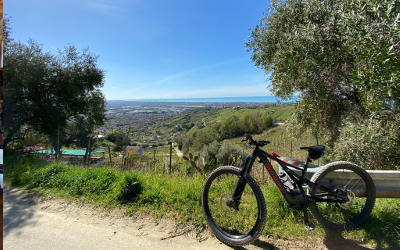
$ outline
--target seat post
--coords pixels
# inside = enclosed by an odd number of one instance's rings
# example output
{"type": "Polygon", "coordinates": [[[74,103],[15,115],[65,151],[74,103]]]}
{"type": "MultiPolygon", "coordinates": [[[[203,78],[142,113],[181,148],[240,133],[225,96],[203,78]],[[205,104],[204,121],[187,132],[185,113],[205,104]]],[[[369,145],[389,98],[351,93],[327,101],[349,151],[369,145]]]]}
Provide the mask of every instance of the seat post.
{"type": "Polygon", "coordinates": [[[302,175],[300,181],[302,181],[304,177],[307,170],[308,166],[311,161],[311,159],[309,155],[308,153],[304,167],[304,169],[302,171],[302,175]]]}

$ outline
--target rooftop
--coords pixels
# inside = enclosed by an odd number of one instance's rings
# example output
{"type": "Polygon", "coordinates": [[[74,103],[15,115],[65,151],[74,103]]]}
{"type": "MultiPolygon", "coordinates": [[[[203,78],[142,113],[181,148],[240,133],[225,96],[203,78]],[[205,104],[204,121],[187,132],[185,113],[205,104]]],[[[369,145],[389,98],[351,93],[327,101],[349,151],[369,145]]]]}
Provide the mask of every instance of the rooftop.
{"type": "MultiPolygon", "coordinates": [[[[84,156],[86,154],[86,150],[61,150],[61,154],[63,155],[80,156],[84,156]]],[[[34,152],[34,154],[55,154],[55,151],[51,150],[42,150],[34,152]]],[[[94,154],[105,153],[105,151],[93,151],[91,152],[92,156],[94,154]]]]}

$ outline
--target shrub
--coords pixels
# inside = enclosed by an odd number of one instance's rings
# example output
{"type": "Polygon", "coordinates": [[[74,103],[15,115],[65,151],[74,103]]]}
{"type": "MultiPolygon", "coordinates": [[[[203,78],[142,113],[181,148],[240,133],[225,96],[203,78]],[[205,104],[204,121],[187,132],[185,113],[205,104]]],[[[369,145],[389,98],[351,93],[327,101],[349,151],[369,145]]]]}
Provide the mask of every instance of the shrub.
{"type": "Polygon", "coordinates": [[[220,149],[216,157],[217,157],[218,163],[221,165],[228,165],[233,164],[233,162],[237,159],[242,158],[243,150],[240,146],[236,145],[233,145],[227,141],[224,141],[222,144],[220,149]]]}
{"type": "Polygon", "coordinates": [[[118,181],[114,186],[114,187],[110,193],[111,198],[116,200],[121,203],[128,203],[136,201],[138,197],[142,191],[142,185],[139,181],[136,175],[132,173],[124,173],[124,174],[118,181]]]}
{"type": "Polygon", "coordinates": [[[216,159],[216,157],[218,153],[220,148],[220,143],[216,140],[211,143],[203,146],[201,150],[198,153],[199,157],[202,158],[207,157],[212,159],[216,159]]]}
{"type": "Polygon", "coordinates": [[[337,141],[336,141],[334,149],[327,156],[331,161],[338,160],[343,160],[353,162],[361,166],[366,169],[373,169],[396,170],[400,169],[400,156],[399,152],[400,144],[400,132],[398,124],[398,121],[385,121],[386,125],[382,120],[373,119],[373,120],[363,122],[358,124],[348,123],[341,130],[341,135],[337,141]]]}

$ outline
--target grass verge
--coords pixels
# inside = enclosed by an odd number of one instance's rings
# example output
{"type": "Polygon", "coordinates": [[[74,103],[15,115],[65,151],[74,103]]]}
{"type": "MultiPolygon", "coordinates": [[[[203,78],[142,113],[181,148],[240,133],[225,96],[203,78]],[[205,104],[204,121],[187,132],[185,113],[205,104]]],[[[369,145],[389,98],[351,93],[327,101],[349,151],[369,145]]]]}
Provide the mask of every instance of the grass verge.
{"type": "MultiPolygon", "coordinates": [[[[194,225],[199,233],[207,228],[201,208],[201,192],[205,176],[195,175],[190,177],[181,175],[164,175],[160,173],[132,172],[124,172],[109,168],[83,168],[68,166],[57,163],[49,165],[35,158],[11,157],[5,157],[4,160],[6,185],[35,189],[53,195],[89,201],[97,205],[108,207],[122,207],[129,214],[134,215],[139,212],[151,215],[156,218],[174,218],[178,225],[194,225]]],[[[375,207],[370,217],[361,227],[353,231],[340,233],[342,237],[358,244],[383,249],[400,249],[400,217],[398,212],[400,208],[400,199],[377,199],[375,207]]],[[[263,233],[273,238],[310,240],[315,239],[327,239],[331,233],[315,221],[310,214],[310,218],[317,226],[316,231],[309,232],[304,229],[302,212],[290,209],[286,204],[275,186],[268,183],[261,187],[265,197],[267,208],[267,222],[263,233]]]]}

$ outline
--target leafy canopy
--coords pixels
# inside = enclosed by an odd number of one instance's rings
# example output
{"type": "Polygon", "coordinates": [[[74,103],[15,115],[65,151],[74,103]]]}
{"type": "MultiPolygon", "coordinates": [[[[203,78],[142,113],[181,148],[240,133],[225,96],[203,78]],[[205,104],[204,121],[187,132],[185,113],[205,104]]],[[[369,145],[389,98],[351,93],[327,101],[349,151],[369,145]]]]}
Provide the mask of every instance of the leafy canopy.
{"type": "Polygon", "coordinates": [[[11,20],[7,17],[4,22],[6,33],[4,47],[4,68],[5,90],[7,97],[4,101],[5,122],[7,126],[5,133],[4,147],[11,141],[24,138],[24,133],[30,130],[52,137],[58,129],[64,130],[70,122],[74,128],[71,133],[77,135],[82,135],[86,138],[92,131],[94,127],[102,125],[105,118],[105,98],[99,89],[104,84],[104,71],[98,67],[97,62],[98,57],[85,48],[80,54],[74,46],[68,45],[63,50],[59,50],[57,55],[43,51],[43,46],[31,39],[25,44],[13,40],[10,36],[11,30],[9,26],[11,20]]]}
{"type": "Polygon", "coordinates": [[[363,120],[372,117],[376,118],[384,116],[386,121],[392,119],[394,113],[399,112],[400,100],[400,27],[400,2],[395,0],[290,0],[284,1],[272,0],[268,11],[258,25],[252,29],[250,40],[246,41],[247,50],[252,52],[252,61],[270,75],[271,91],[277,96],[286,100],[295,94],[300,96],[292,123],[298,125],[300,129],[311,128],[316,135],[322,131],[326,132],[332,141],[337,140],[344,119],[363,120]]]}

